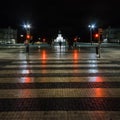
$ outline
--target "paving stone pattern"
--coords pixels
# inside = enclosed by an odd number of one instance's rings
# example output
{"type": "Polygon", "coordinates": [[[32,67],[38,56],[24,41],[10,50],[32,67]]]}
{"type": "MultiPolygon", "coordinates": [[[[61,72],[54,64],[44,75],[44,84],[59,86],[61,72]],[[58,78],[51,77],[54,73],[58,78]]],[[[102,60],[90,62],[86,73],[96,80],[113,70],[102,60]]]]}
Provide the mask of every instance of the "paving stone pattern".
{"type": "Polygon", "coordinates": [[[82,53],[77,49],[64,52],[65,51],[60,51],[56,52],[51,50],[47,51],[45,48],[38,53],[31,53],[28,55],[25,53],[17,53],[13,54],[16,55],[15,59],[11,58],[0,59],[0,116],[0,120],[120,120],[120,60],[112,58],[95,58],[96,55],[91,53],[82,53]],[[85,58],[81,58],[80,54],[85,54],[85,58]],[[90,54],[94,56],[94,58],[89,58],[90,54]]]}

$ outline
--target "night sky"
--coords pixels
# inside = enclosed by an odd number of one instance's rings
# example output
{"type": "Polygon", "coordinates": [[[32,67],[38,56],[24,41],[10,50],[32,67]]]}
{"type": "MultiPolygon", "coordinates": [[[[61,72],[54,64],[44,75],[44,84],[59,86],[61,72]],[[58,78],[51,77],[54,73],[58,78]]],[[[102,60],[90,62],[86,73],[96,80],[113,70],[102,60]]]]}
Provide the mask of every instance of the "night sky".
{"type": "Polygon", "coordinates": [[[84,38],[88,35],[89,31],[88,26],[91,22],[96,24],[96,28],[100,27],[107,28],[108,26],[115,27],[120,27],[120,12],[119,14],[120,5],[119,0],[98,0],[100,1],[94,0],[36,0],[8,0],[10,1],[3,0],[5,1],[1,1],[0,14],[1,15],[0,20],[0,28],[5,28],[9,26],[10,26],[19,30],[17,31],[24,32],[22,25],[27,22],[31,24],[32,26],[31,30],[31,34],[33,34],[33,36],[43,36],[50,37],[52,38],[56,36],[59,30],[61,30],[62,34],[66,37],[70,37],[77,36],[84,38]]]}

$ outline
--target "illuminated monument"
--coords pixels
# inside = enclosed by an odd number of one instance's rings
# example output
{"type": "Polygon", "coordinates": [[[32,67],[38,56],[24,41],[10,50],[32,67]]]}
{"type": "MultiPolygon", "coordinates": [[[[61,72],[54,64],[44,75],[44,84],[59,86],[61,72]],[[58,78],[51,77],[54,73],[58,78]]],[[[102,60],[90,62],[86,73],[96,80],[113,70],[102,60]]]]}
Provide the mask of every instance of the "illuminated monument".
{"type": "Polygon", "coordinates": [[[57,46],[59,45],[59,42],[61,42],[63,47],[64,46],[66,45],[66,41],[63,37],[61,33],[61,30],[60,32],[59,30],[58,35],[56,39],[54,39],[54,45],[57,46]]]}

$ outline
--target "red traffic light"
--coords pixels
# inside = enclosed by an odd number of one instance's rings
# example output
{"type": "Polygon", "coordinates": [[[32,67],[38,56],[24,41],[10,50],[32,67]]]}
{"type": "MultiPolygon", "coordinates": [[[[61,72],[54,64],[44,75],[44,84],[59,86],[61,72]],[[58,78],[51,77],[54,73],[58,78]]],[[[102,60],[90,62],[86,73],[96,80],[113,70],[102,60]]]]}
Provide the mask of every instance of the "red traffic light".
{"type": "Polygon", "coordinates": [[[26,38],[29,39],[30,39],[30,35],[27,35],[26,38]]]}
{"type": "Polygon", "coordinates": [[[99,36],[99,34],[95,34],[95,38],[98,38],[99,36]]]}
{"type": "Polygon", "coordinates": [[[77,36],[75,39],[74,37],[74,41],[77,41],[77,36]]]}
{"type": "Polygon", "coordinates": [[[46,42],[46,40],[47,39],[43,38],[43,42],[46,42]]]}

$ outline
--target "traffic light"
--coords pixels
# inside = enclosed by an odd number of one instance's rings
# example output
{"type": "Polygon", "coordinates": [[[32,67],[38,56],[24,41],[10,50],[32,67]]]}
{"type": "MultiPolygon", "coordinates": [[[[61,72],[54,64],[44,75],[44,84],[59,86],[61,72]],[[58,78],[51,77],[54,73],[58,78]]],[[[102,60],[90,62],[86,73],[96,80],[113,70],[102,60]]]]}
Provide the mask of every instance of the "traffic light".
{"type": "Polygon", "coordinates": [[[46,42],[46,40],[47,39],[43,38],[43,42],[46,42]]]}
{"type": "Polygon", "coordinates": [[[99,36],[99,34],[97,32],[95,35],[95,38],[98,38],[99,36]]]}
{"type": "Polygon", "coordinates": [[[29,39],[30,39],[30,35],[27,35],[26,38],[29,39]]]}
{"type": "Polygon", "coordinates": [[[77,41],[77,37],[75,37],[74,39],[75,43],[77,41]]]}

